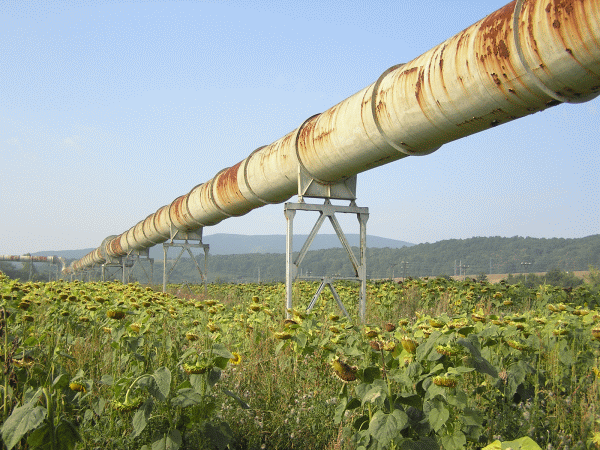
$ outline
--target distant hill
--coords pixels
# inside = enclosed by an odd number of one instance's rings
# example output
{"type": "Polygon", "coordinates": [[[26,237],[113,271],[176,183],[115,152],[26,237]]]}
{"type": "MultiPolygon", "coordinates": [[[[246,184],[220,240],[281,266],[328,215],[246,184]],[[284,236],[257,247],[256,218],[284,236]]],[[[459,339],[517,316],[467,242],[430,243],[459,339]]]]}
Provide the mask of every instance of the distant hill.
{"type": "MultiPolygon", "coordinates": [[[[367,237],[367,272],[369,278],[383,278],[407,276],[425,276],[466,274],[472,276],[479,274],[511,274],[545,272],[555,269],[566,271],[578,271],[587,270],[589,266],[600,267],[600,234],[580,238],[570,239],[561,238],[501,237],[476,237],[465,239],[453,239],[414,245],[405,242],[371,236],[367,237]]],[[[204,237],[211,246],[210,257],[208,263],[208,279],[234,282],[257,281],[259,272],[262,282],[285,279],[285,236],[279,235],[263,236],[247,236],[217,234],[204,237]]],[[[315,275],[352,275],[352,270],[347,256],[334,235],[319,235],[300,268],[315,275]]],[[[198,273],[188,258],[180,262],[172,274],[171,281],[176,282],[183,280],[197,282],[198,273]]],[[[80,251],[44,252],[38,254],[63,256],[68,259],[80,258],[93,249],[85,249],[80,251]]],[[[162,261],[162,249],[160,245],[152,248],[151,255],[156,261],[162,261]]],[[[349,241],[357,254],[358,235],[349,235],[349,241]]],[[[295,251],[299,250],[305,237],[297,236],[294,242],[295,251]]],[[[155,267],[155,281],[162,278],[162,267],[155,267]]],[[[169,260],[175,259],[178,253],[174,249],[169,252],[169,260]]],[[[48,270],[42,265],[38,265],[40,272],[48,270]]],[[[144,275],[137,273],[137,279],[142,280],[144,275]]]]}
{"type": "MultiPolygon", "coordinates": [[[[209,255],[226,255],[264,253],[285,253],[286,235],[246,235],[218,233],[204,236],[203,242],[210,245],[209,255]]],[[[394,249],[413,246],[414,244],[402,241],[375,236],[367,235],[367,244],[368,248],[390,248],[394,249]]],[[[319,250],[333,248],[343,248],[336,234],[321,234],[316,236],[309,250],[319,250]]],[[[62,251],[48,251],[33,253],[34,256],[58,256],[68,259],[80,259],[96,248],[62,251]]],[[[150,258],[163,260],[163,248],[160,244],[150,248],[150,258]]],[[[294,251],[300,250],[308,235],[294,235],[294,251]]],[[[350,245],[358,247],[360,242],[360,234],[345,234],[350,245]]],[[[175,258],[178,253],[176,249],[170,249],[168,258],[175,258]]]]}

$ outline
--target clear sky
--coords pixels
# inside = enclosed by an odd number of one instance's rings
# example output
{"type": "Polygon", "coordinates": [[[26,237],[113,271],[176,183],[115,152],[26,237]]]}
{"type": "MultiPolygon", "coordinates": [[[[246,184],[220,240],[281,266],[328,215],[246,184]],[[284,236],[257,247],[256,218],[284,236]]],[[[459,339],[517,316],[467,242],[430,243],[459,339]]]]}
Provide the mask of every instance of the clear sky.
{"type": "MultiPolygon", "coordinates": [[[[32,0],[0,3],[0,255],[98,247],[105,237],[123,232],[164,205],[249,155],[257,147],[269,144],[299,126],[309,116],[321,112],[375,81],[387,67],[411,60],[507,3],[503,0],[341,1],[306,0],[250,1],[60,1],[32,0]]],[[[580,237],[600,233],[600,166],[599,99],[580,105],[563,105],[446,145],[430,156],[405,158],[358,176],[358,205],[370,207],[369,234],[417,243],[478,236],[580,237]]],[[[232,218],[206,229],[204,233],[285,234],[285,220],[281,204],[260,208],[241,218],[232,218]]],[[[315,217],[298,215],[294,226],[299,233],[308,233],[315,217]]],[[[344,220],[349,232],[358,232],[355,218],[344,220]]]]}

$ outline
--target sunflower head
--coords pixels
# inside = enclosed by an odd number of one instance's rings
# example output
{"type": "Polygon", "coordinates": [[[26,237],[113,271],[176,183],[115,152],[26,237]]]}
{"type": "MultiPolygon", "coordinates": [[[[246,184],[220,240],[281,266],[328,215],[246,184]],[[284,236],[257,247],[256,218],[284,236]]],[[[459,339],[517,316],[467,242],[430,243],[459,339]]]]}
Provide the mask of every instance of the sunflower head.
{"type": "Polygon", "coordinates": [[[241,363],[242,359],[241,355],[240,354],[236,352],[232,352],[233,356],[234,357],[230,359],[230,362],[233,364],[238,365],[241,363]]]}
{"type": "Polygon", "coordinates": [[[336,376],[342,380],[342,381],[347,382],[356,380],[357,367],[351,366],[342,360],[337,356],[331,363],[333,369],[336,376]]]}

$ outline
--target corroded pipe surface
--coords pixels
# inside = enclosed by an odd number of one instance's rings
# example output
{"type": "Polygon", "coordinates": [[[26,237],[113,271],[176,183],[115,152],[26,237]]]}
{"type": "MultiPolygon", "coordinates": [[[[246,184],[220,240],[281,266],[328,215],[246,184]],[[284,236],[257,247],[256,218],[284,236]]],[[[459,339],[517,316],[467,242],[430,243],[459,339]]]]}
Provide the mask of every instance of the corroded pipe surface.
{"type": "Polygon", "coordinates": [[[66,267],[66,262],[64,258],[56,256],[40,256],[18,255],[0,255],[0,261],[19,262],[39,262],[52,264],[60,266],[58,270],[64,271],[66,267]]]}
{"type": "Polygon", "coordinates": [[[242,161],[221,171],[210,180],[197,186],[122,234],[105,241],[100,248],[73,264],[68,270],[77,270],[104,262],[107,256],[117,257],[166,241],[172,228],[187,231],[216,224],[229,217],[243,215],[264,204],[284,202],[297,193],[297,180],[299,167],[321,183],[332,183],[384,164],[412,155],[423,155],[433,152],[443,144],[534,113],[564,102],[578,103],[592,99],[600,93],[600,0],[515,0],[497,11],[408,63],[390,68],[374,83],[324,112],[309,118],[295,130],[271,144],[256,150],[242,161]]]}

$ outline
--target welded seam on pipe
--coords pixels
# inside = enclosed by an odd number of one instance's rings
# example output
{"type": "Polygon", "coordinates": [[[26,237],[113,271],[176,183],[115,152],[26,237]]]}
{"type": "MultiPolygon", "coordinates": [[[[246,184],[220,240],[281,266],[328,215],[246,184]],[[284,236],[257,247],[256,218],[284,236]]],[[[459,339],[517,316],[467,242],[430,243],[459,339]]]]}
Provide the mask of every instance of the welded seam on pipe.
{"type": "Polygon", "coordinates": [[[244,160],[243,165],[243,176],[245,185],[249,192],[259,201],[264,204],[275,204],[263,199],[252,189],[248,180],[248,173],[247,168],[250,160],[257,152],[268,146],[267,145],[259,147],[255,150],[244,160]]]}
{"type": "Polygon", "coordinates": [[[327,185],[331,184],[330,182],[324,181],[316,177],[310,172],[302,161],[300,154],[299,148],[298,144],[300,135],[305,125],[314,118],[319,116],[323,113],[318,113],[313,115],[308,118],[297,128],[295,137],[294,142],[295,151],[297,159],[299,165],[301,170],[307,174],[315,181],[320,184],[327,185]]]}
{"type": "Polygon", "coordinates": [[[215,199],[214,190],[215,185],[215,181],[218,180],[219,176],[223,173],[227,171],[230,167],[222,169],[207,183],[211,183],[208,187],[209,201],[215,206],[217,210],[228,218],[230,217],[234,217],[235,215],[227,213],[224,209],[220,207],[215,199]]]}
{"type": "Polygon", "coordinates": [[[516,3],[513,15],[513,37],[518,58],[524,69],[530,75],[532,83],[546,94],[556,100],[563,103],[570,103],[574,104],[587,102],[600,95],[600,92],[595,94],[591,94],[587,96],[573,97],[568,97],[560,94],[551,89],[543,83],[543,81],[535,74],[526,60],[522,47],[520,34],[519,32],[522,9],[523,5],[526,0],[517,0],[516,3]]]}

